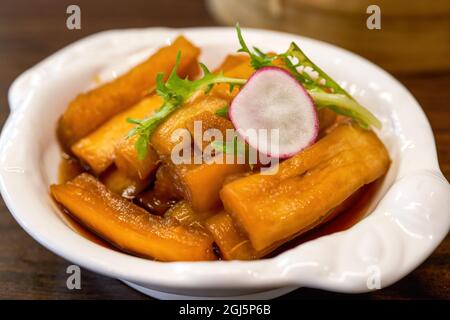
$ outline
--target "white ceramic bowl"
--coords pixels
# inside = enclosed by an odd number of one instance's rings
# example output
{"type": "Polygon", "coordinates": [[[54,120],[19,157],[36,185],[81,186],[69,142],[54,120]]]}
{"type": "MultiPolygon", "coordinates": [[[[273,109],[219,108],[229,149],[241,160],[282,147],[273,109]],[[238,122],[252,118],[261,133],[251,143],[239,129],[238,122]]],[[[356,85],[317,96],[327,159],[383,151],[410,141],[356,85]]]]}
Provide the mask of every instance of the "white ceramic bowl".
{"type": "Polygon", "coordinates": [[[381,188],[373,201],[371,214],[348,230],[319,238],[301,245],[270,259],[246,262],[241,261],[191,262],[162,263],[139,258],[102,247],[84,238],[69,227],[57,213],[57,209],[49,195],[48,185],[56,181],[59,151],[55,135],[55,125],[58,117],[75,95],[93,85],[92,78],[100,73],[102,80],[107,80],[141,60],[152,50],[168,42],[181,32],[203,49],[202,60],[213,68],[226,54],[237,50],[237,38],[232,28],[169,29],[153,28],[148,29],[109,31],[90,36],[63,49],[22,74],[13,84],[9,93],[11,113],[3,129],[0,142],[0,178],[2,195],[8,207],[21,226],[35,239],[50,250],[72,262],[99,273],[125,281],[141,291],[160,298],[201,297],[271,298],[303,286],[342,292],[356,293],[370,291],[370,278],[379,274],[382,287],[388,286],[403,277],[427,258],[449,231],[450,219],[450,186],[439,169],[431,127],[418,103],[402,85],[381,69],[362,58],[339,48],[307,38],[282,33],[247,29],[244,33],[249,42],[265,50],[282,51],[294,39],[307,54],[383,121],[383,129],[378,133],[388,148],[393,162],[381,188]]]}

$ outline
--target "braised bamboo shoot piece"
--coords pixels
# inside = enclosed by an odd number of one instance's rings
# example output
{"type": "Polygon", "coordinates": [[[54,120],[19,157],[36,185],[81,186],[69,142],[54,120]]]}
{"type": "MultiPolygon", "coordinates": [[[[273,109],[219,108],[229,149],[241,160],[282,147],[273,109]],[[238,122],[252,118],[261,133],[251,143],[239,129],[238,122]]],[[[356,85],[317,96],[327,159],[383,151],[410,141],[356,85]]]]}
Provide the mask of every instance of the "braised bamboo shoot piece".
{"type": "MultiPolygon", "coordinates": [[[[285,242],[291,239],[286,237],[285,241],[280,242],[264,250],[260,251],[254,249],[247,235],[239,227],[229,213],[223,210],[220,212],[213,215],[205,221],[203,223],[210,232],[214,239],[214,241],[220,250],[221,257],[226,260],[252,260],[261,258],[270,254],[285,242]]],[[[347,210],[360,200],[361,192],[361,188],[343,202],[328,213],[327,218],[320,222],[325,223],[347,210]]],[[[191,209],[193,213],[188,217],[196,217],[199,215],[191,209]]]]}
{"type": "Polygon", "coordinates": [[[181,200],[172,207],[165,213],[164,218],[172,218],[177,220],[181,224],[188,227],[193,227],[205,230],[205,220],[210,217],[215,215],[217,211],[207,212],[198,212],[192,209],[188,202],[184,200],[181,200]]]}
{"type": "MultiPolygon", "coordinates": [[[[80,140],[72,146],[73,153],[84,162],[87,163],[96,174],[100,174],[104,171],[114,162],[116,145],[126,138],[127,133],[133,128],[132,124],[127,122],[127,118],[142,118],[150,115],[159,109],[162,103],[162,99],[156,94],[144,99],[134,106],[118,114],[107,121],[92,133],[80,140]]],[[[148,159],[152,163],[147,166],[156,169],[156,158],[154,152],[150,152],[148,159]]],[[[148,171],[145,176],[136,175],[142,179],[146,178],[152,170],[148,171]]],[[[122,164],[124,160],[120,159],[116,163],[122,164]]]]}
{"type": "MultiPolygon", "coordinates": [[[[232,98],[238,91],[237,86],[231,93],[229,84],[216,84],[213,88],[211,92],[207,97],[201,96],[191,103],[184,106],[172,114],[152,135],[149,151],[150,155],[148,155],[142,159],[134,147],[137,141],[137,136],[124,140],[117,144],[115,152],[115,163],[118,168],[132,176],[144,179],[154,170],[154,149],[161,156],[168,157],[178,141],[172,141],[171,137],[175,130],[182,128],[188,129],[193,129],[193,123],[200,114],[207,113],[214,113],[218,110],[227,106],[232,98]]],[[[225,75],[229,77],[248,78],[254,70],[250,65],[248,57],[238,55],[228,57],[218,71],[223,71],[225,75]]]]}
{"type": "Polygon", "coordinates": [[[94,130],[106,120],[136,103],[150,90],[155,86],[155,80],[158,73],[163,72],[166,76],[171,72],[175,65],[175,57],[180,50],[182,54],[178,70],[180,76],[184,77],[189,74],[186,72],[194,70],[191,66],[196,60],[200,52],[197,48],[181,35],[170,45],[162,48],[142,63],[131,69],[130,71],[116,79],[90,91],[78,95],[69,105],[67,109],[60,119],[58,127],[58,135],[63,146],[67,149],[73,144],[94,130]]]}
{"type": "Polygon", "coordinates": [[[217,246],[219,247],[222,258],[226,260],[253,260],[262,257],[265,253],[254,249],[248,237],[236,227],[235,223],[230,215],[227,212],[223,211],[206,220],[205,225],[212,235],[217,246]]]}
{"type": "Polygon", "coordinates": [[[219,208],[221,204],[219,193],[225,181],[228,176],[244,172],[250,170],[247,164],[210,163],[202,163],[204,164],[169,165],[168,168],[172,181],[181,196],[189,202],[193,209],[200,212],[210,211],[219,208]]]}
{"type": "Polygon", "coordinates": [[[208,111],[214,112],[227,104],[226,100],[213,96],[199,97],[196,101],[181,108],[175,112],[171,116],[167,121],[160,125],[151,138],[151,148],[149,153],[144,158],[140,158],[135,146],[137,138],[136,136],[123,140],[116,145],[115,154],[115,163],[118,168],[132,176],[144,179],[155,169],[155,155],[153,152],[154,149],[160,157],[165,158],[170,157],[172,150],[180,142],[177,140],[172,140],[172,134],[178,129],[186,129],[187,122],[195,116],[203,112],[208,111]]]}
{"type": "Polygon", "coordinates": [[[117,194],[123,197],[128,199],[132,199],[150,185],[151,179],[148,178],[144,180],[132,178],[127,175],[123,172],[116,168],[112,167],[100,176],[100,180],[108,189],[117,194]]]}
{"type": "Polygon", "coordinates": [[[263,250],[277,243],[309,230],[322,222],[327,216],[331,209],[337,206],[362,186],[371,182],[385,174],[390,164],[389,156],[384,146],[374,133],[350,124],[342,124],[321,140],[302,152],[283,162],[279,165],[278,172],[272,175],[255,174],[226,184],[221,191],[221,198],[225,208],[239,224],[249,237],[253,246],[257,250],[263,250]]]}
{"type": "Polygon", "coordinates": [[[183,226],[174,219],[165,219],[150,214],[146,211],[123,198],[113,193],[91,175],[83,173],[71,181],[60,185],[53,185],[49,188],[55,200],[66,208],[73,216],[77,220],[94,232],[122,250],[145,257],[163,261],[180,261],[211,260],[216,259],[212,250],[212,240],[210,235],[200,230],[183,226]]]}

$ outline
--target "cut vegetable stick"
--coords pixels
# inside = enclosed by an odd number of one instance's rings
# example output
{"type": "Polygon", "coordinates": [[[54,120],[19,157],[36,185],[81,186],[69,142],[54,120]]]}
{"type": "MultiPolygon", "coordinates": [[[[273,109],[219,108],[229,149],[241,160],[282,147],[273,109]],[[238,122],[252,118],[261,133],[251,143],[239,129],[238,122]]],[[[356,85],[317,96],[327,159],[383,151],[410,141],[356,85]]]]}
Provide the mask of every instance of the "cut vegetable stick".
{"type": "MultiPolygon", "coordinates": [[[[159,109],[163,102],[162,98],[157,95],[152,95],[130,108],[114,116],[103,124],[93,132],[80,140],[72,146],[73,153],[84,162],[89,165],[92,170],[97,174],[99,174],[106,170],[114,161],[115,151],[116,144],[125,139],[127,134],[135,125],[127,122],[128,118],[140,119],[149,116],[159,109]]],[[[156,157],[152,150],[146,160],[153,164],[152,169],[156,168],[156,157]]],[[[122,159],[119,159],[118,163],[121,164],[122,159]]],[[[136,178],[144,178],[140,176],[136,178]]]]}
{"type": "Polygon", "coordinates": [[[208,95],[197,98],[194,102],[185,105],[176,111],[163,123],[156,129],[151,138],[151,144],[160,156],[170,156],[175,145],[180,143],[176,140],[172,140],[172,135],[176,130],[181,128],[186,129],[186,125],[192,121],[194,117],[203,112],[208,111],[213,113],[227,105],[228,101],[212,95],[208,95]]]}
{"type": "Polygon", "coordinates": [[[309,148],[280,164],[277,172],[271,175],[255,174],[226,184],[221,191],[221,198],[226,210],[232,214],[233,218],[248,235],[254,248],[258,250],[263,250],[287,238],[291,238],[308,230],[322,222],[332,210],[362,186],[371,182],[385,174],[389,166],[390,161],[387,151],[382,143],[373,132],[361,129],[357,125],[341,124],[328,135],[309,148]]]}
{"type": "Polygon", "coordinates": [[[78,221],[91,230],[124,251],[131,252],[140,256],[152,258],[163,261],[182,261],[211,260],[216,259],[212,250],[212,240],[210,235],[195,228],[186,228],[173,219],[164,219],[150,214],[143,209],[110,191],[102,184],[89,174],[83,173],[73,180],[65,184],[59,185],[53,185],[49,188],[55,200],[65,207],[78,221]]]}
{"type": "Polygon", "coordinates": [[[198,78],[198,77],[201,73],[201,70],[199,62],[197,59],[193,59],[186,67],[185,70],[180,71],[179,69],[177,73],[177,74],[181,76],[182,76],[183,73],[185,75],[184,78],[187,78],[191,80],[198,78]]]}
{"type": "Polygon", "coordinates": [[[110,190],[115,193],[129,199],[133,198],[147,187],[150,185],[151,179],[148,178],[144,180],[136,179],[131,178],[116,168],[112,167],[102,174],[100,178],[101,182],[110,190]]]}
{"type": "Polygon", "coordinates": [[[233,69],[239,65],[244,64],[248,64],[250,63],[250,59],[248,55],[244,54],[229,54],[231,55],[227,55],[220,65],[214,70],[214,73],[224,72],[225,73],[233,69]]]}
{"type": "MultiPolygon", "coordinates": [[[[219,248],[223,259],[228,260],[249,260],[258,259],[268,255],[273,251],[274,251],[281,245],[291,239],[284,239],[281,241],[262,251],[255,250],[247,236],[235,224],[232,217],[225,210],[213,215],[205,221],[203,223],[210,232],[214,239],[214,241],[219,248]]],[[[343,202],[331,211],[323,222],[324,223],[332,219],[355,204],[359,199],[361,195],[361,188],[343,202]]]]}
{"type": "Polygon", "coordinates": [[[140,159],[135,148],[135,144],[139,136],[133,136],[133,137],[121,139],[115,146],[114,155],[114,161],[117,168],[134,179],[145,179],[151,175],[158,167],[160,161],[157,153],[151,145],[148,146],[148,151],[146,156],[144,159],[140,159]]]}
{"type": "Polygon", "coordinates": [[[185,200],[187,200],[194,210],[200,212],[204,212],[213,210],[219,208],[221,204],[219,193],[227,177],[231,175],[244,172],[249,170],[249,166],[246,164],[207,163],[197,165],[195,164],[186,165],[182,164],[179,165],[169,164],[168,169],[172,182],[185,200]]]}
{"type": "Polygon", "coordinates": [[[58,136],[63,146],[69,151],[70,146],[94,130],[106,120],[136,103],[150,90],[154,87],[156,76],[159,72],[163,72],[167,77],[174,67],[177,53],[181,50],[181,58],[178,70],[180,76],[184,77],[188,75],[186,71],[192,71],[191,64],[195,62],[200,52],[201,51],[183,37],[181,35],[170,45],[160,49],[145,61],[133,68],[128,72],[114,80],[88,92],[78,95],[69,105],[67,109],[60,119],[58,127],[58,136]]]}
{"type": "MultiPolygon", "coordinates": [[[[177,111],[164,123],[156,130],[151,139],[152,145],[159,154],[166,158],[167,168],[174,184],[182,198],[187,200],[195,211],[202,212],[213,210],[220,207],[220,203],[219,192],[227,176],[238,173],[244,172],[249,170],[248,165],[235,163],[227,164],[223,161],[219,163],[186,164],[176,165],[172,164],[168,157],[169,157],[176,142],[170,142],[171,134],[178,128],[192,128],[194,122],[200,114],[208,113],[212,115],[226,104],[225,100],[211,95],[199,99],[199,101],[191,105],[186,105],[177,111]]],[[[225,155],[217,155],[222,157],[225,155]]]]}
{"type": "Polygon", "coordinates": [[[205,111],[191,118],[186,124],[186,128],[190,133],[193,139],[194,144],[202,151],[206,146],[210,144],[209,138],[203,140],[204,134],[207,130],[216,129],[220,131],[224,139],[226,139],[226,129],[234,129],[233,125],[231,121],[216,114],[208,111],[205,111]],[[198,134],[195,133],[195,128],[201,123],[198,134]]]}
{"type": "MultiPolygon", "coordinates": [[[[186,128],[187,121],[192,119],[194,116],[206,111],[214,112],[228,104],[227,101],[217,97],[211,95],[204,97],[200,97],[191,104],[187,104],[176,111],[164,122],[156,129],[151,138],[151,145],[160,156],[166,157],[170,156],[173,148],[180,141],[172,141],[172,135],[177,129],[186,128]]],[[[116,158],[115,163],[118,168],[134,177],[138,177],[142,179],[146,178],[154,169],[153,155],[147,156],[144,160],[140,159],[134,146],[137,136],[123,141],[116,146],[115,153],[116,158]]]]}
{"type": "Polygon", "coordinates": [[[257,259],[263,256],[265,252],[259,252],[255,250],[247,236],[238,230],[234,224],[232,217],[224,211],[222,211],[206,220],[205,225],[206,227],[212,235],[217,246],[219,247],[222,258],[226,260],[250,260],[257,259]]]}
{"type": "Polygon", "coordinates": [[[204,224],[205,220],[211,216],[215,215],[216,211],[210,212],[204,212],[200,213],[195,211],[190,205],[187,201],[182,200],[177,203],[165,213],[164,218],[172,218],[176,220],[181,224],[188,227],[192,227],[201,229],[206,231],[204,224]]]}

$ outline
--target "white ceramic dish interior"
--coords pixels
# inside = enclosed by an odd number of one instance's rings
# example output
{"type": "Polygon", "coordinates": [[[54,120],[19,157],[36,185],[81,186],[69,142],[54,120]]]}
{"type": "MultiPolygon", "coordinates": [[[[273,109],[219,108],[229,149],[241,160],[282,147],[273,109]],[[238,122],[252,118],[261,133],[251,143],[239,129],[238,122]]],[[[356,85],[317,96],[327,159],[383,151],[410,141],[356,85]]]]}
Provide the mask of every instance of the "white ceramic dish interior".
{"type": "Polygon", "coordinates": [[[370,291],[367,283],[374,271],[379,273],[381,286],[385,287],[400,279],[426,259],[449,231],[450,219],[450,187],[439,169],[431,127],[418,103],[402,85],[381,69],[362,58],[339,48],[317,41],[289,34],[247,29],[244,33],[248,42],[266,50],[282,51],[291,41],[296,41],[312,59],[338,81],[383,121],[383,129],[378,133],[388,148],[393,162],[380,190],[371,204],[372,213],[350,229],[308,242],[270,259],[249,262],[235,261],[161,263],[139,258],[102,247],[84,238],[70,228],[62,219],[48,192],[48,185],[55,182],[59,158],[59,149],[55,135],[55,123],[69,101],[78,93],[94,85],[93,78],[98,75],[104,81],[111,79],[142,59],[158,47],[167,43],[181,32],[202,48],[202,61],[214,68],[226,54],[237,50],[237,38],[232,28],[210,28],[176,29],[153,28],[148,29],[109,31],[94,35],[77,42],[54,54],[18,77],[10,89],[9,96],[11,114],[3,129],[0,144],[0,178],[2,195],[8,207],[21,226],[35,239],[50,250],[72,262],[90,270],[131,283],[137,289],[159,298],[206,297],[268,298],[280,295],[302,286],[352,293],[370,291]]]}

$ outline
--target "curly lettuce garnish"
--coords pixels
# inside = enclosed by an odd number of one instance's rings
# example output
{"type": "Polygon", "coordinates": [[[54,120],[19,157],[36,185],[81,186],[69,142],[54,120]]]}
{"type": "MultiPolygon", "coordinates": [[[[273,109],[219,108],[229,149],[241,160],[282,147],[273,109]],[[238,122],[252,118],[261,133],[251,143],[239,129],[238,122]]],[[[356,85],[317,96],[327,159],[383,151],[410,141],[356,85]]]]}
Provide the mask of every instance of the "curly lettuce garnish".
{"type": "Polygon", "coordinates": [[[183,79],[178,76],[177,70],[182,52],[178,52],[175,66],[165,83],[163,73],[158,74],[156,80],[156,93],[165,100],[159,110],[149,117],[144,119],[127,119],[128,122],[137,125],[128,134],[128,138],[138,134],[139,137],[136,142],[135,145],[139,158],[144,160],[147,155],[150,137],[159,125],[171,114],[198,92],[202,91],[207,94],[215,83],[227,83],[234,86],[236,85],[241,86],[247,81],[243,79],[232,78],[224,76],[223,73],[215,74],[211,73],[204,64],[200,64],[203,71],[203,78],[196,80],[183,79]]]}
{"type": "Polygon", "coordinates": [[[215,114],[223,118],[229,119],[228,118],[228,112],[229,108],[228,105],[225,105],[225,106],[219,109],[215,112],[215,114]]]}
{"type": "Polygon", "coordinates": [[[251,64],[255,70],[267,66],[271,66],[273,61],[276,57],[277,56],[270,56],[264,53],[259,49],[257,47],[253,47],[253,51],[249,49],[244,40],[238,22],[236,25],[237,36],[241,47],[238,51],[239,52],[247,53],[250,56],[251,60],[251,64]]]}
{"type": "Polygon", "coordinates": [[[285,53],[270,56],[254,46],[252,51],[249,49],[243,38],[239,25],[237,23],[236,28],[237,34],[241,48],[237,51],[248,53],[250,57],[252,66],[256,69],[267,66],[273,66],[274,60],[281,59],[286,67],[291,73],[306,89],[319,109],[324,107],[328,108],[338,114],[344,115],[353,119],[362,127],[367,129],[373,126],[377,128],[381,128],[381,122],[368,110],[360,104],[345,90],[335,81],[306,56],[302,50],[293,42],[285,53]]]}
{"type": "MultiPolygon", "coordinates": [[[[237,51],[246,53],[250,56],[251,64],[255,70],[268,66],[273,66],[275,60],[281,59],[284,65],[291,73],[306,89],[314,101],[318,109],[326,107],[338,114],[352,118],[362,127],[367,129],[371,126],[381,129],[381,122],[368,110],[360,104],[336,82],[306,56],[302,50],[293,41],[286,53],[278,54],[267,54],[256,47],[249,48],[244,39],[238,23],[236,27],[237,35],[241,48],[237,51]]],[[[158,74],[156,81],[156,93],[165,100],[159,110],[149,117],[144,119],[126,119],[137,126],[129,132],[128,137],[139,135],[135,145],[139,158],[144,159],[147,155],[150,137],[158,126],[172,113],[196,93],[202,91],[207,94],[215,83],[228,83],[231,91],[235,85],[242,86],[247,80],[227,77],[223,73],[215,74],[211,73],[205,65],[200,64],[203,71],[203,78],[196,80],[183,79],[176,75],[181,53],[179,52],[176,59],[176,64],[165,83],[163,74],[158,74]]],[[[227,117],[227,106],[216,113],[223,117],[227,117]]],[[[217,149],[222,149],[217,143],[217,149]]]]}

